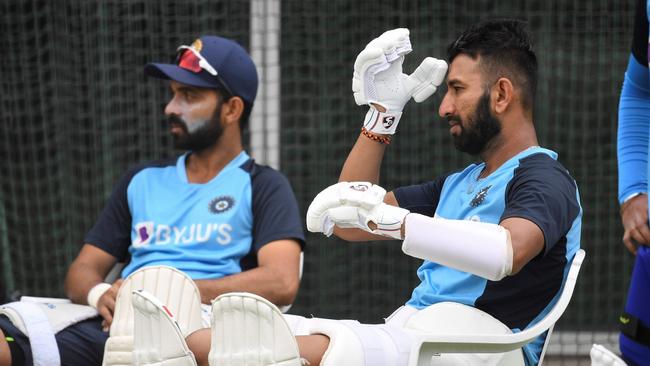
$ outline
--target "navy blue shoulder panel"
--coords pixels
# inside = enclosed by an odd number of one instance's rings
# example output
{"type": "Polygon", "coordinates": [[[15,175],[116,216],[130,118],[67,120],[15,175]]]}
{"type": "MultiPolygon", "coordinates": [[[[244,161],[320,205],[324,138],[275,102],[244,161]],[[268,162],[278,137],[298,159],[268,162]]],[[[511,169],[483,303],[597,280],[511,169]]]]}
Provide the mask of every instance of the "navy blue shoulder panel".
{"type": "Polygon", "coordinates": [[[256,164],[252,158],[240,166],[251,175],[252,189],[253,242],[250,253],[242,259],[241,264],[242,270],[253,268],[257,266],[256,254],[259,249],[272,241],[289,239],[297,241],[304,250],[305,238],[297,202],[290,184],[286,177],[281,173],[267,166],[256,164]]]}
{"type": "Polygon", "coordinates": [[[535,223],[542,230],[545,240],[545,253],[549,252],[552,248],[569,230],[580,211],[580,206],[577,196],[577,188],[575,182],[568,172],[559,162],[547,155],[541,153],[528,156],[520,161],[520,165],[515,169],[514,174],[506,189],[506,206],[500,221],[510,217],[519,217],[527,219],[535,223]]]}
{"type": "Polygon", "coordinates": [[[438,177],[431,181],[420,184],[395,188],[393,192],[400,208],[408,209],[411,212],[433,217],[437,208],[445,181],[449,174],[438,177]]]}
{"type": "Polygon", "coordinates": [[[545,154],[535,154],[522,159],[506,189],[506,207],[501,220],[511,217],[520,217],[528,219],[540,227],[545,237],[545,250],[523,267],[516,275],[507,277],[498,282],[488,281],[484,292],[475,302],[476,307],[491,314],[511,328],[525,329],[527,325],[539,315],[557,293],[562,285],[564,270],[567,263],[567,235],[575,220],[580,215],[580,207],[577,197],[577,188],[573,179],[561,164],[545,154]]]}
{"type": "Polygon", "coordinates": [[[127,191],[133,177],[141,171],[150,168],[157,168],[171,166],[175,166],[177,158],[170,158],[137,165],[127,171],[118,182],[95,224],[85,237],[84,242],[97,247],[114,256],[120,262],[125,262],[128,258],[128,248],[131,243],[131,213],[128,206],[127,191]]]}

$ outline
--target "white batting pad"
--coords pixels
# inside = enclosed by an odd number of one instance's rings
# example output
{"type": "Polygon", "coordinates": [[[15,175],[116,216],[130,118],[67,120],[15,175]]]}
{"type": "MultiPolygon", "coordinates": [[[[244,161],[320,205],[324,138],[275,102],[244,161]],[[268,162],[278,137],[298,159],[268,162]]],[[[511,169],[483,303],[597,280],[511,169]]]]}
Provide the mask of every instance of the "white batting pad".
{"type": "Polygon", "coordinates": [[[160,300],[176,317],[181,333],[185,336],[198,329],[202,328],[200,301],[200,293],[192,279],[181,271],[168,266],[153,266],[143,268],[133,273],[125,279],[117,295],[114,317],[110,330],[110,336],[106,343],[103,362],[103,366],[123,366],[132,365],[133,340],[134,328],[134,313],[132,305],[132,291],[144,289],[160,300]]]}
{"type": "Polygon", "coordinates": [[[229,293],[217,297],[212,304],[212,326],[211,349],[209,355],[209,365],[215,366],[302,366],[297,344],[291,331],[282,314],[275,305],[261,297],[250,293],[229,293]]]}
{"type": "Polygon", "coordinates": [[[133,364],[140,366],[196,366],[195,358],[187,346],[180,328],[173,315],[168,308],[152,295],[144,290],[137,290],[132,293],[132,302],[134,310],[134,341],[133,364]]]}
{"type": "Polygon", "coordinates": [[[626,366],[627,364],[620,358],[615,354],[603,346],[598,344],[593,344],[593,345],[590,351],[591,366],[626,366]]]}

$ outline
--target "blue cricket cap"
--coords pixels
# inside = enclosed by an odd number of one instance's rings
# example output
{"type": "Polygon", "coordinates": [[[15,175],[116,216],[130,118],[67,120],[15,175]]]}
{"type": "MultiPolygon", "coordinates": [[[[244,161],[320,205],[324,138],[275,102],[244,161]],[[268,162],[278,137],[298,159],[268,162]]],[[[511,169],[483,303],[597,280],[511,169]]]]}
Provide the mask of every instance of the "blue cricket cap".
{"type": "Polygon", "coordinates": [[[255,65],[249,55],[239,44],[232,40],[217,36],[202,36],[196,40],[189,46],[179,46],[178,51],[178,56],[175,64],[152,63],[146,64],[144,70],[146,75],[158,78],[174,80],[180,83],[192,86],[225,90],[234,96],[238,96],[253,105],[256,96],[258,84],[258,77],[255,65]]]}

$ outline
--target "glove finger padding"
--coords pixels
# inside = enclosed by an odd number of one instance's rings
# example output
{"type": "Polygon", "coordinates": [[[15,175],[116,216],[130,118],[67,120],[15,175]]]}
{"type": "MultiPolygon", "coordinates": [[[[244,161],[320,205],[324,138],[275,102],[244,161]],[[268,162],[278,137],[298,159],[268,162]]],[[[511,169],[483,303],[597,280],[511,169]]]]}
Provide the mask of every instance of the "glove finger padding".
{"type": "Polygon", "coordinates": [[[358,222],[358,214],[342,210],[337,217],[340,217],[340,223],[335,219],[331,215],[333,209],[341,208],[345,206],[350,207],[353,211],[357,208],[362,208],[368,211],[373,209],[383,202],[386,191],[381,187],[368,182],[340,182],[326,188],[317,195],[309,206],[306,217],[307,228],[311,232],[321,232],[328,236],[332,235],[334,225],[346,228],[354,227],[361,228],[359,224],[356,225],[348,224],[349,221],[358,222]]]}
{"type": "Polygon", "coordinates": [[[390,64],[387,60],[382,48],[365,48],[357,57],[354,67],[354,72],[353,76],[352,89],[357,105],[367,105],[369,99],[376,99],[377,93],[374,84],[374,75],[389,68],[390,64]]]}
{"type": "Polygon", "coordinates": [[[402,58],[400,65],[404,55],[409,53],[412,49],[409,37],[409,30],[404,28],[399,28],[384,32],[382,35],[372,40],[358,56],[355,61],[354,68],[352,88],[357,105],[367,105],[370,100],[376,100],[376,91],[374,88],[374,76],[379,73],[388,69],[394,61],[402,58]]]}
{"type": "Polygon", "coordinates": [[[443,81],[448,68],[447,63],[444,61],[430,57],[426,57],[423,61],[413,73],[406,78],[405,84],[408,91],[416,102],[421,103],[433,94],[437,89],[437,88],[443,81]]]}
{"type": "Polygon", "coordinates": [[[412,48],[409,37],[410,33],[408,29],[404,28],[396,28],[398,29],[388,30],[378,37],[369,42],[366,48],[381,48],[386,56],[387,61],[391,62],[400,57],[411,52],[412,48]]]}
{"type": "Polygon", "coordinates": [[[327,218],[327,210],[331,208],[340,206],[340,189],[348,184],[347,182],[341,182],[330,186],[323,190],[314,199],[307,210],[306,221],[307,227],[310,232],[321,232],[328,236],[332,234],[334,224],[327,218]]]}
{"type": "Polygon", "coordinates": [[[369,232],[369,229],[366,224],[364,216],[360,214],[360,208],[355,206],[339,206],[341,207],[332,208],[328,210],[328,216],[333,224],[340,228],[356,228],[364,230],[369,232]]]}

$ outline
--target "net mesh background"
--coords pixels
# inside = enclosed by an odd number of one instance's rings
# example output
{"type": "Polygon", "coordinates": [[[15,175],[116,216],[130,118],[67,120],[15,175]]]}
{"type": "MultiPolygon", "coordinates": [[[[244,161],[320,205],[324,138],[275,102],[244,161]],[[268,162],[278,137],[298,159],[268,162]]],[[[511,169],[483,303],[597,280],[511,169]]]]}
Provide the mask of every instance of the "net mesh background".
{"type": "MultiPolygon", "coordinates": [[[[250,5],[248,1],[202,0],[181,1],[157,0],[111,1],[101,0],[7,1],[0,2],[0,49],[0,162],[0,251],[3,295],[62,296],[65,271],[81,247],[84,234],[92,226],[118,178],[133,164],[177,154],[172,148],[162,111],[169,95],[166,83],[144,77],[142,66],[150,61],[171,62],[177,45],[188,44],[200,34],[216,34],[233,38],[248,49],[250,36],[250,5]]],[[[588,255],[571,304],[558,329],[593,332],[615,331],[618,313],[623,305],[633,258],[624,250],[616,196],[616,134],[618,97],[630,49],[633,20],[633,1],[424,1],[282,0],[281,5],[280,61],[281,65],[281,169],[291,181],[303,214],[314,196],[325,187],[336,182],[340,168],[356,138],[366,109],[355,105],[350,88],[353,60],[366,43],[388,28],[409,27],[414,50],[406,59],[404,69],[410,73],[425,56],[444,58],[447,44],[466,27],[486,17],[515,17],[528,21],[540,67],[535,117],[540,144],[559,152],[560,161],[570,170],[580,187],[584,212],[582,244],[588,255]]],[[[402,254],[398,243],[347,244],[337,239],[308,234],[304,277],[292,313],[378,322],[407,300],[418,281],[415,272],[420,263],[402,254]]],[[[473,160],[454,150],[445,123],[437,116],[437,108],[446,88],[442,89],[423,104],[409,103],[382,167],[381,186],[391,188],[430,180],[442,173],[458,170],[473,160]]]]}

